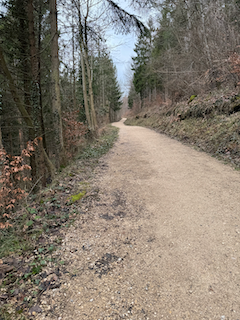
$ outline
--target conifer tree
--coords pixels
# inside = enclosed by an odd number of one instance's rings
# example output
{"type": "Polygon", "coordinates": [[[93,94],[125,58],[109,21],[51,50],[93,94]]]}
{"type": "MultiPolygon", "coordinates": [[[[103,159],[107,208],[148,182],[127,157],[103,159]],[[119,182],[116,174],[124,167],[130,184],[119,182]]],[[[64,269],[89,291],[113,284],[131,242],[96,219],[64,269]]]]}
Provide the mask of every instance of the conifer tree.
{"type": "Polygon", "coordinates": [[[148,23],[149,27],[147,31],[139,35],[134,51],[136,54],[136,56],[132,58],[133,63],[132,64],[132,70],[134,71],[133,80],[134,87],[136,92],[140,94],[141,100],[147,97],[151,97],[151,93],[154,88],[158,85],[156,73],[154,73],[152,62],[153,38],[154,32],[153,23],[151,18],[148,23]]]}

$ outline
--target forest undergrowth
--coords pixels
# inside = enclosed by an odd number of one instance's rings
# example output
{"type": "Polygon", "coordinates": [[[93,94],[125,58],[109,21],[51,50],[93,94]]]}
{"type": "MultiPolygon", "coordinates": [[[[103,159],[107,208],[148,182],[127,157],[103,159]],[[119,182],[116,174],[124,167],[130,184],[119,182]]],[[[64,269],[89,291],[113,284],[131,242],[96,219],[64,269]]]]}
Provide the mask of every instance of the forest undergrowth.
{"type": "Polygon", "coordinates": [[[142,109],[132,110],[124,124],[143,126],[156,130],[197,149],[208,153],[227,164],[230,164],[238,170],[240,169],[240,96],[238,92],[236,92],[226,90],[217,90],[198,96],[192,96],[187,100],[176,103],[169,102],[165,103],[159,99],[157,103],[153,102],[142,109]]]}
{"type": "Polygon", "coordinates": [[[92,190],[90,180],[93,175],[93,172],[98,163],[98,159],[112,147],[118,136],[118,129],[109,125],[103,129],[100,137],[88,143],[68,166],[62,170],[46,188],[35,194],[24,195],[24,200],[17,210],[9,216],[8,222],[10,226],[2,229],[0,237],[0,319],[24,319],[34,317],[39,311],[38,302],[42,293],[49,289],[59,288],[60,284],[60,280],[61,272],[64,272],[65,261],[61,261],[60,257],[54,255],[54,251],[61,245],[62,241],[61,234],[64,229],[72,225],[76,219],[84,219],[86,212],[81,209],[81,204],[94,194],[94,190],[92,190]]]}

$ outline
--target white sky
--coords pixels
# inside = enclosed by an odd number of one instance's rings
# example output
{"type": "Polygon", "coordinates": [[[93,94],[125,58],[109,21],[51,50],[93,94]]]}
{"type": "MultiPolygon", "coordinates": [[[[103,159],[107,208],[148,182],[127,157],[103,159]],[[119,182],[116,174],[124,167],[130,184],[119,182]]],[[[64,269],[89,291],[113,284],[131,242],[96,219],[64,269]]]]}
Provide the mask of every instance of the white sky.
{"type": "Polygon", "coordinates": [[[135,54],[133,50],[135,46],[135,41],[137,40],[137,36],[133,34],[130,34],[125,36],[121,35],[112,35],[109,40],[108,38],[107,44],[110,50],[110,54],[117,69],[118,80],[121,87],[122,92],[124,92],[124,94],[127,94],[129,82],[128,75],[130,75],[131,71],[131,64],[132,60],[131,59],[134,55],[135,54]]]}
{"type": "MultiPolygon", "coordinates": [[[[131,58],[135,54],[133,50],[138,36],[133,32],[127,35],[116,34],[113,29],[109,28],[106,34],[107,36],[107,46],[109,49],[111,57],[117,69],[117,74],[119,83],[121,87],[121,91],[126,95],[127,95],[129,88],[129,80],[131,72],[131,62],[132,62],[131,58]]],[[[116,1],[120,7],[124,8],[129,13],[134,14],[144,23],[146,23],[151,14],[153,16],[157,13],[149,10],[145,10],[142,12],[138,12],[129,6],[130,0],[120,0],[116,1]]],[[[0,0],[0,8],[2,12],[3,8],[2,5],[0,0]]],[[[69,54],[65,47],[67,57],[69,54]]],[[[61,38],[63,39],[66,37],[62,35],[61,38]]],[[[61,24],[60,20],[59,22],[60,26],[61,24]]],[[[59,18],[62,19],[61,15],[59,18]]]]}
{"type": "MultiPolygon", "coordinates": [[[[132,72],[131,69],[131,58],[135,54],[133,50],[135,46],[135,43],[138,37],[138,35],[133,32],[127,35],[116,34],[113,29],[110,24],[108,30],[104,30],[105,35],[103,36],[107,38],[106,44],[117,70],[118,81],[121,87],[121,90],[125,96],[128,94],[130,80],[132,72]]],[[[128,12],[137,16],[142,22],[146,24],[150,16],[156,15],[156,10],[143,10],[139,12],[130,7],[129,4],[132,0],[115,0],[119,6],[128,12]]],[[[62,52],[65,61],[67,61],[71,55],[71,44],[69,43],[62,52]]],[[[61,30],[61,19],[64,25],[66,23],[67,19],[64,14],[59,14],[59,26],[61,30]]],[[[64,11],[64,6],[61,5],[61,1],[58,0],[59,6],[59,12],[64,11]]],[[[60,40],[66,40],[69,38],[67,35],[61,34],[60,40]]],[[[92,0],[92,3],[96,2],[98,5],[102,0],[92,0]]],[[[92,10],[93,14],[96,11],[92,10]]]]}
{"type": "MultiPolygon", "coordinates": [[[[133,50],[135,46],[135,43],[138,37],[133,31],[131,34],[126,35],[122,35],[116,34],[110,29],[107,33],[107,44],[109,48],[112,59],[117,68],[118,80],[121,87],[122,92],[124,92],[124,95],[127,95],[129,88],[129,78],[131,71],[131,62],[132,62],[131,58],[135,54],[133,50]]],[[[138,12],[132,8],[127,5],[131,1],[119,0],[118,2],[120,6],[126,10],[126,11],[136,15],[143,23],[147,22],[150,15],[154,16],[156,13],[156,11],[144,10],[144,12],[138,12]]]]}

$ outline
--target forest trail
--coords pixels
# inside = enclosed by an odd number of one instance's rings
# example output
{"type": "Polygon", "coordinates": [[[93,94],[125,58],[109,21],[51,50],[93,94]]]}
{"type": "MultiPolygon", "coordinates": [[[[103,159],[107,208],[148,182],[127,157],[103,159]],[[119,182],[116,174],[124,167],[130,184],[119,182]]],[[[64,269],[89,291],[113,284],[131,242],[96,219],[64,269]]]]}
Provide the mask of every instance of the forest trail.
{"type": "Polygon", "coordinates": [[[98,198],[90,203],[91,221],[81,227],[76,226],[66,236],[65,259],[72,259],[69,264],[76,270],[74,278],[69,278],[65,285],[66,291],[59,290],[58,302],[61,306],[61,319],[130,319],[134,320],[145,319],[217,319],[222,320],[227,319],[236,320],[240,318],[240,176],[238,172],[203,153],[195,150],[165,136],[145,128],[125,126],[122,121],[113,125],[120,128],[119,139],[113,149],[101,161],[95,181],[99,189],[98,198]],[[67,251],[74,247],[78,248],[74,257],[67,251]]]}

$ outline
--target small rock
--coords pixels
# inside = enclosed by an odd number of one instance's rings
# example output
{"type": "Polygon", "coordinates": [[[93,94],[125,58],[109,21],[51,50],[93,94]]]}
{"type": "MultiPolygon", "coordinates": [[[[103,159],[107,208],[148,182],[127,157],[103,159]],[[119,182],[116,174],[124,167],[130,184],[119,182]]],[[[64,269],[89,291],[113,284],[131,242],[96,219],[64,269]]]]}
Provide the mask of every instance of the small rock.
{"type": "Polygon", "coordinates": [[[4,274],[9,272],[13,270],[15,268],[12,266],[10,266],[6,264],[1,264],[0,267],[0,274],[4,274]]]}
{"type": "Polygon", "coordinates": [[[49,274],[46,279],[46,281],[52,282],[53,281],[57,281],[58,280],[58,276],[57,278],[56,274],[52,273],[54,274],[49,274]]]}
{"type": "Polygon", "coordinates": [[[37,313],[41,313],[42,312],[42,308],[41,310],[40,306],[36,305],[34,306],[29,309],[29,314],[32,315],[36,315],[37,313]]]}

